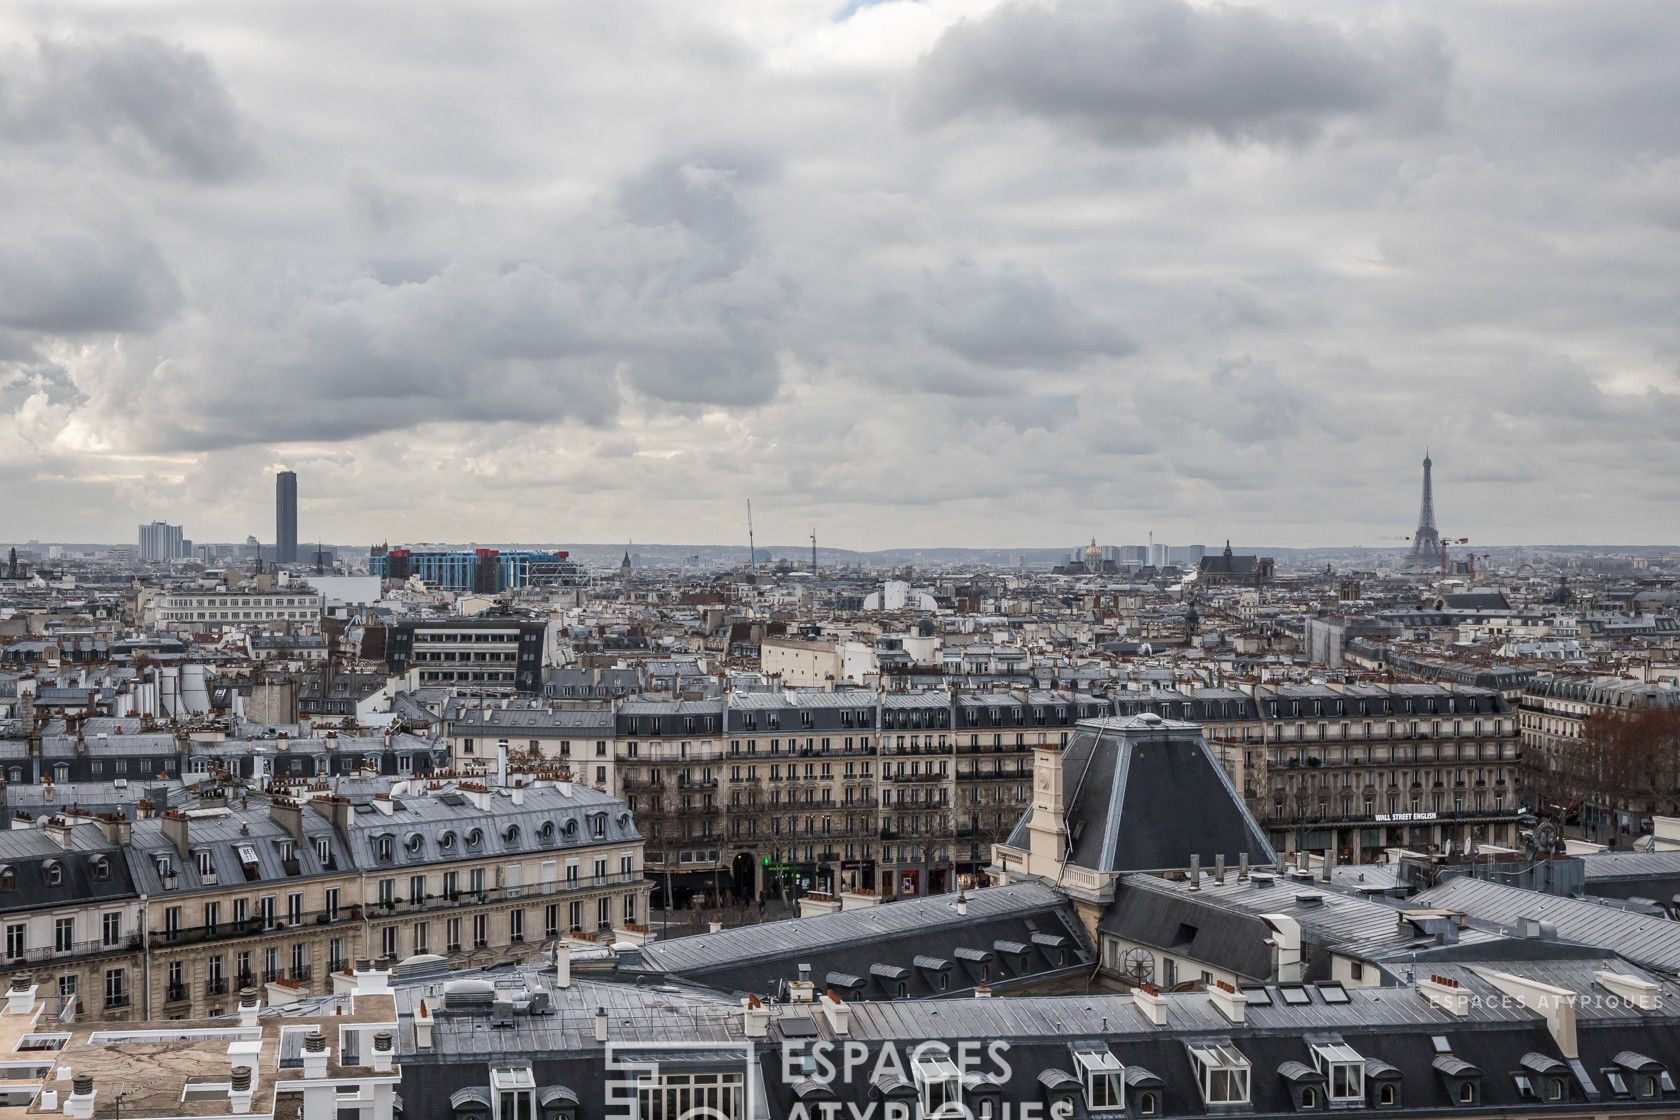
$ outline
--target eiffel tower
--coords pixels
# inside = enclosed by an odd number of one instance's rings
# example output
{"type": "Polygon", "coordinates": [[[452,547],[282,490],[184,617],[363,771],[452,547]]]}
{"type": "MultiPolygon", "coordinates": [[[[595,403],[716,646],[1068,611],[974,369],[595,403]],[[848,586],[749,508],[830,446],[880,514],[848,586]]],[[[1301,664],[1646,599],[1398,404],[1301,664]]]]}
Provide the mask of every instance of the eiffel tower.
{"type": "Polygon", "coordinates": [[[1432,461],[1426,448],[1426,455],[1423,461],[1423,476],[1422,495],[1418,526],[1413,536],[1413,546],[1405,562],[1407,567],[1432,567],[1440,563],[1441,543],[1435,520],[1432,489],[1432,461]]]}

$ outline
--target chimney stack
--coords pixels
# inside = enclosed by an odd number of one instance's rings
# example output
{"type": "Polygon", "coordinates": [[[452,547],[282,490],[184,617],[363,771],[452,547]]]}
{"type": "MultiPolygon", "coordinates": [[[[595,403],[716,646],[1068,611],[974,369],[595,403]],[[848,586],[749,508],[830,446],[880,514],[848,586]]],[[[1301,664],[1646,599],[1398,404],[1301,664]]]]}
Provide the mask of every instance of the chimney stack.
{"type": "Polygon", "coordinates": [[[373,1037],[372,1044],[372,1067],[375,1072],[385,1073],[391,1071],[394,1057],[394,1036],[389,1030],[376,1032],[373,1037]]]}
{"type": "Polygon", "coordinates": [[[329,1056],[326,1036],[317,1028],[309,1033],[305,1038],[303,1046],[303,1065],[306,1078],[319,1079],[326,1077],[329,1056]]]}
{"type": "Polygon", "coordinates": [[[604,1008],[598,1007],[594,1019],[594,1036],[596,1042],[603,1043],[608,1042],[608,1015],[604,1008]]]}
{"type": "Polygon", "coordinates": [[[164,812],[161,819],[163,835],[172,843],[183,864],[191,857],[188,819],[185,813],[175,810],[164,812]]]}
{"type": "Polygon", "coordinates": [[[74,1077],[72,1083],[73,1091],[64,1106],[64,1115],[73,1120],[91,1120],[94,1111],[95,1097],[94,1083],[91,1075],[81,1074],[74,1077]]]}
{"type": "Polygon", "coordinates": [[[1199,853],[1193,853],[1190,858],[1190,867],[1189,872],[1190,890],[1200,890],[1200,857],[1199,853]]]}
{"type": "MultiPolygon", "coordinates": [[[[743,1033],[748,1038],[765,1038],[768,1031],[769,1014],[757,996],[750,994],[742,999],[743,1017],[743,1033]]],[[[604,1024],[598,1028],[598,1036],[604,1039],[604,1024]]]]}
{"type": "Polygon", "coordinates": [[[1214,877],[1217,885],[1224,885],[1225,879],[1225,855],[1221,853],[1215,855],[1215,873],[1214,877]]]}
{"type": "Polygon", "coordinates": [[[230,1111],[236,1114],[250,1113],[253,1096],[253,1070],[248,1066],[241,1066],[232,1071],[230,1079],[230,1111]]]}
{"type": "Polygon", "coordinates": [[[38,988],[32,977],[26,974],[21,974],[13,976],[6,1000],[6,1013],[15,1016],[24,1016],[29,1014],[33,1008],[38,988]]]}

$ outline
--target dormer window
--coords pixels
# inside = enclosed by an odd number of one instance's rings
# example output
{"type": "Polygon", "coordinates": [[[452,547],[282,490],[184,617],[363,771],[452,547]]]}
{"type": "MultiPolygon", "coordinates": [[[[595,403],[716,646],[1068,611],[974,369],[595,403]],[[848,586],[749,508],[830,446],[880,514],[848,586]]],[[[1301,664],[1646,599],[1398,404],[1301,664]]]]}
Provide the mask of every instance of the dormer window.
{"type": "Polygon", "coordinates": [[[1397,1103],[1397,1088],[1392,1084],[1385,1084],[1379,1087],[1378,1096],[1378,1104],[1383,1107],[1394,1107],[1397,1103]]]}
{"type": "Polygon", "coordinates": [[[62,864],[57,861],[50,861],[45,864],[44,869],[46,884],[53,887],[62,885],[64,880],[64,873],[62,864]]]}
{"type": "Polygon", "coordinates": [[[390,862],[394,856],[394,845],[392,836],[386,835],[377,838],[376,845],[377,860],[384,862],[390,862]]]}
{"type": "Polygon", "coordinates": [[[90,865],[93,877],[97,881],[107,881],[110,876],[110,867],[109,860],[103,855],[93,856],[90,865]]]}
{"type": "Polygon", "coordinates": [[[202,877],[213,873],[213,862],[212,853],[207,849],[197,849],[193,854],[198,872],[202,877]]]}
{"type": "Polygon", "coordinates": [[[596,839],[604,839],[606,834],[606,818],[605,814],[595,814],[590,817],[591,836],[596,839]]]}
{"type": "Polygon", "coordinates": [[[1093,1111],[1104,1110],[1121,1110],[1124,1106],[1123,1080],[1125,1068],[1106,1047],[1076,1049],[1073,1056],[1083,1084],[1087,1108],[1093,1111]]]}
{"type": "Polygon", "coordinates": [[[510,824],[504,831],[503,835],[505,843],[511,846],[517,843],[519,839],[520,831],[517,824],[510,824]]]}
{"type": "Polygon", "coordinates": [[[1150,1117],[1157,1115],[1158,1111],[1158,1095],[1153,1091],[1145,1091],[1138,1094],[1136,1100],[1136,1111],[1139,1116],[1150,1117]]]}
{"type": "Polygon", "coordinates": [[[918,1056],[914,1063],[914,1081],[921,1107],[920,1115],[928,1120],[943,1117],[957,1118],[965,1115],[961,1100],[961,1073],[945,1052],[933,1051],[918,1056]]]}
{"type": "Polygon", "coordinates": [[[1250,1081],[1251,1067],[1246,1057],[1227,1043],[1209,1043],[1190,1046],[1190,1055],[1198,1071],[1199,1084],[1205,1104],[1247,1104],[1250,1099],[1250,1081]]]}
{"type": "Polygon", "coordinates": [[[318,861],[324,866],[328,865],[331,861],[330,840],[324,836],[319,836],[314,839],[315,850],[318,861]]]}
{"type": "Polygon", "coordinates": [[[408,834],[405,842],[405,846],[410,853],[418,853],[423,849],[424,843],[424,838],[419,832],[408,834]]]}
{"type": "Polygon", "coordinates": [[[468,831],[465,837],[465,843],[470,847],[476,847],[483,843],[483,832],[481,828],[475,827],[468,831]]]}
{"type": "Polygon", "coordinates": [[[1474,1083],[1469,1082],[1465,1082],[1460,1085],[1458,1095],[1458,1100],[1461,1105],[1474,1105],[1476,1100],[1474,1083]]]}
{"type": "Polygon", "coordinates": [[[1364,1099],[1364,1059],[1348,1045],[1339,1043],[1314,1045],[1312,1049],[1315,1066],[1326,1079],[1329,1098],[1333,1103],[1356,1102],[1364,1099]]]}
{"type": "Polygon", "coordinates": [[[446,851],[452,849],[456,840],[456,835],[453,830],[445,830],[439,835],[437,843],[440,850],[446,851]]]}
{"type": "Polygon", "coordinates": [[[8,866],[0,869],[0,891],[12,891],[16,889],[17,881],[16,871],[12,867],[8,866]]]}
{"type": "Polygon", "coordinates": [[[1614,1093],[1618,1096],[1653,1101],[1661,1094],[1674,1094],[1675,1088],[1672,1076],[1660,1062],[1634,1051],[1620,1051],[1613,1058],[1615,1066],[1604,1071],[1614,1093]]]}

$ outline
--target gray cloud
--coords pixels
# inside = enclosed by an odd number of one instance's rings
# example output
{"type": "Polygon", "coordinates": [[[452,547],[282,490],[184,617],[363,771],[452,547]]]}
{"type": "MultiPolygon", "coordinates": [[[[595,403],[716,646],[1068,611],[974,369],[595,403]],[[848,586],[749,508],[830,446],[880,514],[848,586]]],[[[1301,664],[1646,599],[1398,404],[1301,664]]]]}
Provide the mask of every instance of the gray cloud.
{"type": "Polygon", "coordinates": [[[930,338],[978,364],[1008,366],[1058,366],[1092,355],[1123,355],[1136,347],[1134,341],[1117,325],[1080,307],[1040,272],[1006,264],[991,269],[964,261],[926,280],[923,322],[930,338]]]}
{"type": "Polygon", "coordinates": [[[951,27],[925,59],[918,76],[914,113],[927,122],[1006,112],[1044,118],[1105,143],[1145,144],[1208,132],[1226,141],[1301,142],[1343,117],[1368,117],[1410,130],[1437,120],[1450,68],[1439,37],[1418,31],[1395,34],[1347,31],[1325,24],[1274,16],[1258,8],[1227,5],[1193,6],[1183,0],[1043,0],[1009,0],[984,16],[951,27]]]}
{"type": "Polygon", "coordinates": [[[145,169],[208,180],[224,179],[250,164],[254,151],[249,130],[207,56],[144,34],[128,34],[113,38],[38,38],[34,51],[12,50],[6,80],[0,84],[0,136],[17,143],[58,144],[80,140],[108,147],[128,161],[145,169]]]}
{"type": "Polygon", "coordinates": [[[435,21],[370,0],[309,0],[282,10],[166,0],[122,8],[63,0],[5,8],[0,32],[0,522],[39,538],[110,539],[157,515],[183,520],[201,541],[271,532],[273,466],[303,471],[305,536],[499,540],[536,534],[533,510],[565,509],[547,537],[734,539],[742,497],[753,496],[761,537],[857,544],[1187,540],[1355,541],[1408,530],[1422,445],[1434,446],[1442,527],[1481,540],[1647,538],[1672,520],[1672,431],[1680,425],[1680,281],[1675,260],[1680,15],[1669,0],[1593,6],[1534,0],[1520,17],[1478,0],[1418,0],[1398,12],[1303,0],[1285,5],[889,2],[834,20],[840,5],[673,5],[643,0],[579,9],[479,6],[435,21]]]}
{"type": "Polygon", "coordinates": [[[179,310],[183,299],[179,285],[154,244],[98,236],[78,229],[29,236],[16,229],[9,235],[0,234],[0,326],[49,334],[74,334],[93,331],[144,332],[154,330],[179,310]]]}

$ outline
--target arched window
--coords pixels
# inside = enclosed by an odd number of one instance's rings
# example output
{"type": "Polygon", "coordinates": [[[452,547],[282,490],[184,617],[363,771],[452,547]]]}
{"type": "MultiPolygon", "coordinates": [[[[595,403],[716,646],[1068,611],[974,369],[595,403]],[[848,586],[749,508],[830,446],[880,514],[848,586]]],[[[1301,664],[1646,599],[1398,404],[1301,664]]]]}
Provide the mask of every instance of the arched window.
{"type": "Polygon", "coordinates": [[[1379,1091],[1379,1104],[1383,1106],[1393,1106],[1396,1102],[1396,1091],[1394,1085],[1382,1085],[1379,1091]]]}
{"type": "Polygon", "coordinates": [[[1311,1109],[1317,1107],[1317,1097],[1316,1090],[1310,1086],[1302,1090],[1301,1101],[1301,1105],[1302,1109],[1311,1109]]]}
{"type": "Polygon", "coordinates": [[[377,858],[382,861],[390,861],[393,857],[393,838],[388,836],[382,836],[377,839],[377,858]]]}
{"type": "Polygon", "coordinates": [[[55,887],[63,884],[64,878],[63,865],[57,861],[48,861],[44,866],[44,872],[47,886],[55,887]]]}
{"type": "Polygon", "coordinates": [[[1470,1105],[1475,1103],[1475,1089],[1473,1083],[1466,1082],[1461,1085],[1459,1092],[1459,1101],[1461,1104],[1470,1105]]]}
{"type": "Polygon", "coordinates": [[[1138,1111],[1140,1116],[1154,1116],[1157,1111],[1157,1098],[1155,1093],[1146,1091],[1139,1094],[1138,1099],[1138,1111]]]}
{"type": "Polygon", "coordinates": [[[12,891],[16,889],[17,882],[16,871],[11,866],[0,868],[0,891],[12,891]]]}

